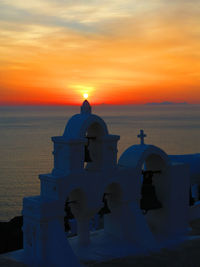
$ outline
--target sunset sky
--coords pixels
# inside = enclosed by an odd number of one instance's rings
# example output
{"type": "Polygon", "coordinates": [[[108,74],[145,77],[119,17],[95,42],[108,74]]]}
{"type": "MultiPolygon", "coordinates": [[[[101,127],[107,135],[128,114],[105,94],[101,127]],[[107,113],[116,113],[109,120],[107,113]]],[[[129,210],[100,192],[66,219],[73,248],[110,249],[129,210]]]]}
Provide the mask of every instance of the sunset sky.
{"type": "Polygon", "coordinates": [[[96,104],[104,103],[111,104],[137,104],[151,102],[173,101],[178,102],[200,103],[200,0],[194,0],[74,0],[0,0],[0,104],[80,104],[84,93],[88,93],[90,102],[96,104]]]}

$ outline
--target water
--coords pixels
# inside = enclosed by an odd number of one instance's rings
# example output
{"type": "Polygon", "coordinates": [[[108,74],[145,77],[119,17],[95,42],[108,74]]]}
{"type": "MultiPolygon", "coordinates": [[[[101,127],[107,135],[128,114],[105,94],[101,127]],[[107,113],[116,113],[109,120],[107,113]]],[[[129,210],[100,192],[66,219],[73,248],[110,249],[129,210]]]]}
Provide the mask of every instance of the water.
{"type": "MultiPolygon", "coordinates": [[[[17,215],[21,214],[23,196],[38,195],[40,192],[40,187],[38,174],[50,172],[53,166],[52,148],[51,136],[55,136],[62,135],[67,121],[74,114],[79,112],[79,107],[0,107],[0,220],[8,220],[17,215]]],[[[160,106],[146,105],[142,106],[97,106],[93,108],[94,113],[100,115],[106,121],[110,134],[117,134],[121,136],[118,147],[119,155],[129,146],[139,142],[137,136],[140,129],[144,129],[147,135],[145,142],[156,145],[163,149],[170,154],[200,153],[200,105],[164,105],[160,106]]]]}

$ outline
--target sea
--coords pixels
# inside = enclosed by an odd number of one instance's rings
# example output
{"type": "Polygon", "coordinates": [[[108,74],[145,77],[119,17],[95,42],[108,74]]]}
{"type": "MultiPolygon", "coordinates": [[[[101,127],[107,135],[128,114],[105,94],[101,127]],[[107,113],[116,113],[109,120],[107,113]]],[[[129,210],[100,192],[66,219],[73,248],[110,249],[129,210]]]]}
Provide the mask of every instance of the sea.
{"type": "MultiPolygon", "coordinates": [[[[0,221],[7,221],[16,216],[21,215],[23,197],[28,196],[39,195],[40,191],[39,174],[50,173],[53,167],[53,154],[52,156],[53,144],[50,137],[62,135],[65,127],[69,118],[73,115],[80,112],[80,106],[0,106],[0,221]]],[[[200,105],[182,104],[163,104],[159,105],[153,104],[137,105],[117,106],[101,105],[93,107],[93,112],[103,118],[108,127],[109,133],[120,135],[120,140],[118,144],[118,158],[130,145],[137,144],[141,141],[136,137],[142,128],[146,134],[145,143],[155,145],[159,147],[169,154],[185,154],[200,153],[200,105]]]]}

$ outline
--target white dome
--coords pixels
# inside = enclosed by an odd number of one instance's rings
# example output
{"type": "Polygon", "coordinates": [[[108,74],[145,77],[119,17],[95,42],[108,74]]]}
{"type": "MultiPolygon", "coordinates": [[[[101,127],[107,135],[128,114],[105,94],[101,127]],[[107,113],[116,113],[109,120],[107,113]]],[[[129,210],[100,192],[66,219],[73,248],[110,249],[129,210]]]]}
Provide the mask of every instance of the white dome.
{"type": "Polygon", "coordinates": [[[86,100],[85,100],[82,105],[81,108],[81,113],[79,114],[77,114],[71,117],[66,126],[63,136],[68,139],[84,138],[87,130],[93,123],[98,124],[100,127],[103,135],[108,135],[108,130],[105,122],[99,116],[92,114],[91,113],[91,107],[88,101],[86,100]]]}

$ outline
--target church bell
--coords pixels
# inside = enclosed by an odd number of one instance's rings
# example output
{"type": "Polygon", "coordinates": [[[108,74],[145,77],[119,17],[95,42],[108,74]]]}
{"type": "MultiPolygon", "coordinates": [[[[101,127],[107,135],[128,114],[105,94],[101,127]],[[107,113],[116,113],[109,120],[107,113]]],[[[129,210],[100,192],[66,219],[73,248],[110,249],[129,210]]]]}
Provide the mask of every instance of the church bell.
{"type": "Polygon", "coordinates": [[[98,213],[100,216],[101,217],[103,217],[104,214],[108,214],[112,212],[111,211],[108,206],[107,200],[107,196],[111,194],[109,193],[104,193],[102,201],[104,204],[104,206],[100,209],[98,213]]]}
{"type": "Polygon", "coordinates": [[[189,205],[192,206],[194,205],[195,201],[195,200],[192,195],[192,190],[190,186],[189,197],[189,205]]]}
{"type": "Polygon", "coordinates": [[[95,140],[96,138],[97,137],[92,137],[86,136],[86,137],[88,140],[88,142],[85,146],[85,153],[84,162],[92,162],[92,160],[90,154],[89,147],[89,143],[90,139],[95,140]]]}
{"type": "Polygon", "coordinates": [[[162,204],[160,202],[157,198],[155,188],[153,185],[143,185],[142,190],[142,198],[140,202],[140,205],[141,209],[147,212],[149,210],[155,209],[159,209],[162,208],[162,204]]]}
{"type": "Polygon", "coordinates": [[[85,153],[84,162],[92,162],[92,160],[90,156],[90,153],[88,147],[90,145],[86,145],[85,148],[85,153]]]}
{"type": "Polygon", "coordinates": [[[160,171],[152,172],[154,171],[144,171],[146,172],[142,172],[144,178],[141,193],[142,197],[140,203],[140,208],[145,211],[144,212],[145,214],[149,211],[148,210],[158,209],[162,208],[162,206],[161,202],[157,199],[155,187],[152,183],[152,178],[154,173],[160,173],[160,171]]]}

